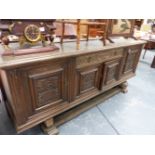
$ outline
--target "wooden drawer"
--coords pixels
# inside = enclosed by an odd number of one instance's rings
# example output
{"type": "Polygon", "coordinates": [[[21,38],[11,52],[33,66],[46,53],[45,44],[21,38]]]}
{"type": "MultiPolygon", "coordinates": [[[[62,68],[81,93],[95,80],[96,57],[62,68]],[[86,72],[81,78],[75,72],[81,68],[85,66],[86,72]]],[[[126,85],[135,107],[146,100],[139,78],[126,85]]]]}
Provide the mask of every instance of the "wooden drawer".
{"type": "Polygon", "coordinates": [[[124,48],[117,48],[119,49],[114,49],[105,51],[97,52],[99,53],[89,54],[77,57],[76,60],[76,67],[79,68],[85,67],[97,64],[108,61],[109,60],[115,59],[123,56],[124,52],[124,48]]]}

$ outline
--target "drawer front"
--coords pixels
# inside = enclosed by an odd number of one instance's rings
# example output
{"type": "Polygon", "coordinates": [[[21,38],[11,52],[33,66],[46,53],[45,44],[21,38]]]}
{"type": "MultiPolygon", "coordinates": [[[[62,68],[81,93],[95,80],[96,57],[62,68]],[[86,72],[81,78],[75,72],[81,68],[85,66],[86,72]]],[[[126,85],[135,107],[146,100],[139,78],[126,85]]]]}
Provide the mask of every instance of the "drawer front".
{"type": "Polygon", "coordinates": [[[76,60],[76,67],[79,68],[85,67],[101,63],[109,60],[118,58],[123,56],[124,52],[124,48],[118,48],[120,49],[115,49],[104,51],[98,52],[100,53],[89,54],[77,57],[76,60]]]}

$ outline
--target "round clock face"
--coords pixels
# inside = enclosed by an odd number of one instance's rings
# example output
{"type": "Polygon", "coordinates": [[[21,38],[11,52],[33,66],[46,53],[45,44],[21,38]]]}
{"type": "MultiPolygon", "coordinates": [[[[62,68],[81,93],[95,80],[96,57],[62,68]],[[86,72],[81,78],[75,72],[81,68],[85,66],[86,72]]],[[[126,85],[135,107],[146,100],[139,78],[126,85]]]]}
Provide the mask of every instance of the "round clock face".
{"type": "Polygon", "coordinates": [[[41,33],[39,27],[35,25],[31,24],[27,26],[26,27],[24,31],[24,34],[26,39],[31,42],[35,42],[39,41],[41,37],[41,33]]]}

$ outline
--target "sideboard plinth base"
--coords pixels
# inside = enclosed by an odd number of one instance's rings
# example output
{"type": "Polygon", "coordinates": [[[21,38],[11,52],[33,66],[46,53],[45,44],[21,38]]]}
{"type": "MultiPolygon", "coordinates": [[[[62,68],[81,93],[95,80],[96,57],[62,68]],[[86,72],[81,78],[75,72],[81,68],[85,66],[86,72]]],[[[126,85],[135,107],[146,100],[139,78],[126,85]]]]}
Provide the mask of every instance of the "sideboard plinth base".
{"type": "Polygon", "coordinates": [[[41,124],[42,129],[45,134],[52,135],[57,135],[59,132],[54,123],[54,121],[52,117],[51,119],[49,119],[44,122],[42,123],[44,124],[41,124]]]}

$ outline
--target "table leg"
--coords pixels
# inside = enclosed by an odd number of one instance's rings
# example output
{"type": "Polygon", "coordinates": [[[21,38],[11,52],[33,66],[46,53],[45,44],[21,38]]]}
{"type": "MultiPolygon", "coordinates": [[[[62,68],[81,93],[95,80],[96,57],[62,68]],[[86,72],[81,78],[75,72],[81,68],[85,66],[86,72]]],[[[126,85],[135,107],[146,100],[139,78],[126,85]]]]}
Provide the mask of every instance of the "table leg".
{"type": "Polygon", "coordinates": [[[80,19],[78,19],[77,22],[77,49],[81,48],[80,47],[80,19]]]}
{"type": "Polygon", "coordinates": [[[147,50],[146,48],[143,55],[143,60],[146,54],[147,50]]]}
{"type": "Polygon", "coordinates": [[[152,68],[155,68],[155,55],[151,65],[152,68]]]}
{"type": "Polygon", "coordinates": [[[65,33],[65,23],[62,23],[62,31],[60,43],[63,44],[64,37],[65,33]]]}
{"type": "Polygon", "coordinates": [[[89,38],[89,34],[90,28],[88,24],[87,29],[87,34],[86,39],[88,42],[89,38]]]}

